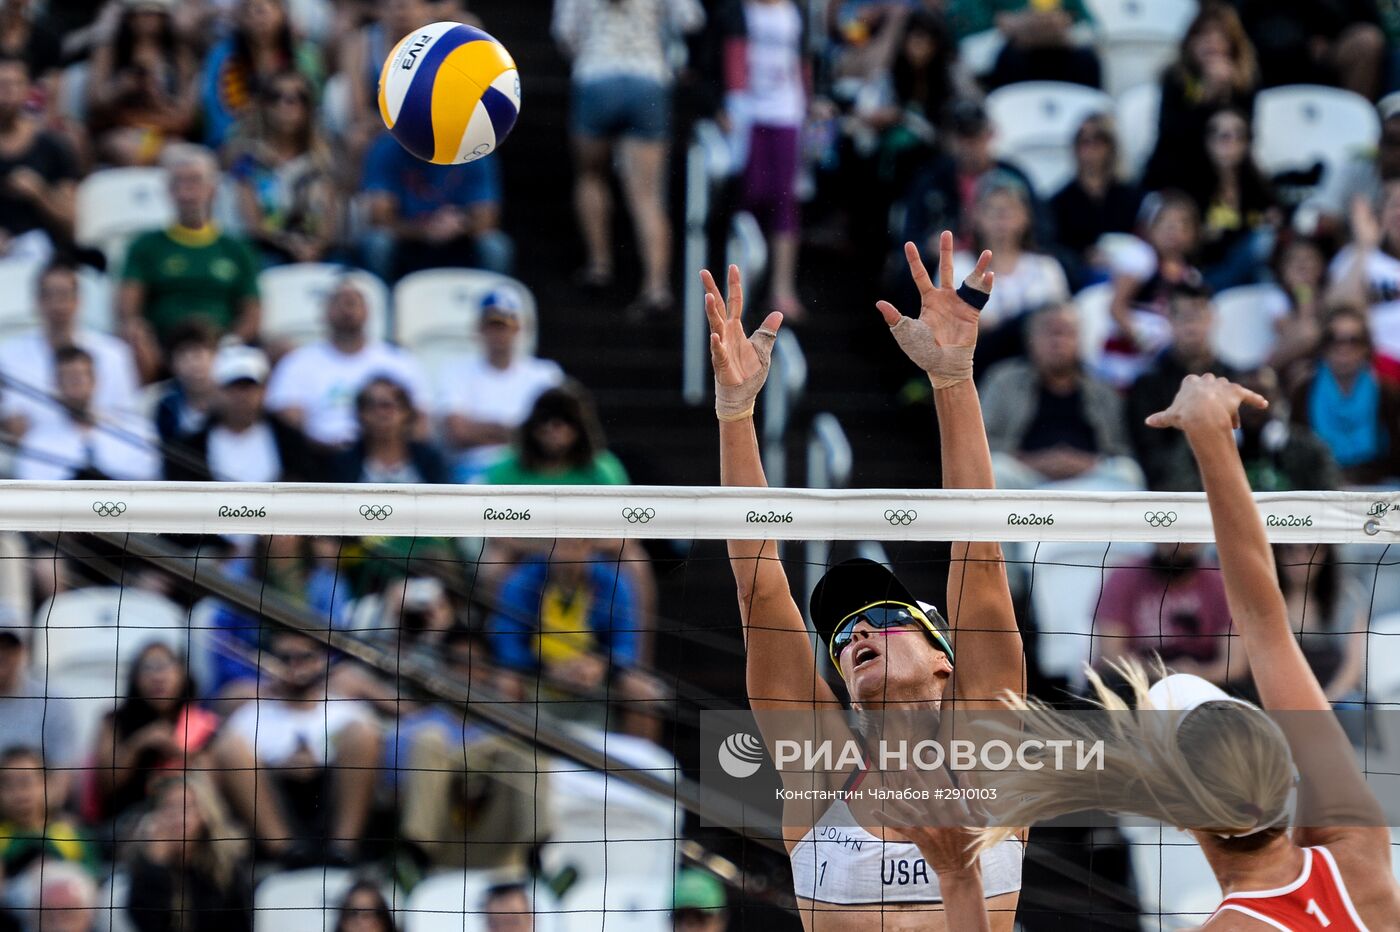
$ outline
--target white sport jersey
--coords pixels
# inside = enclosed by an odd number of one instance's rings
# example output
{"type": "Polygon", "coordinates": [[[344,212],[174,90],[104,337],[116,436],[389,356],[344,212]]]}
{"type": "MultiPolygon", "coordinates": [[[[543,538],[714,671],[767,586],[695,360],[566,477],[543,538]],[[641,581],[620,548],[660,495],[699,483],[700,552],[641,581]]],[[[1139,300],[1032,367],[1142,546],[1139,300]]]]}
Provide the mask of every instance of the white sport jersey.
{"type": "MultiPolygon", "coordinates": [[[[790,857],[796,897],[829,904],[854,905],[889,903],[942,903],[939,880],[912,842],[887,842],[858,826],[845,800],[834,803],[792,849],[790,857]]],[[[1021,890],[1024,844],[1013,837],[981,854],[984,893],[987,898],[1021,890]]]]}

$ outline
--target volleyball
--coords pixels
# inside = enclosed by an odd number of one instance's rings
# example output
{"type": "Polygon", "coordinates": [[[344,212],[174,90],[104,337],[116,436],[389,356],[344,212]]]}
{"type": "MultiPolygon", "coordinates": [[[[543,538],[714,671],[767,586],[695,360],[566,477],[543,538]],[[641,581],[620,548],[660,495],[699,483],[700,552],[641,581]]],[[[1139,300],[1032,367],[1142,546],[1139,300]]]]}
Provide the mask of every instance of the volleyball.
{"type": "Polygon", "coordinates": [[[494,37],[475,27],[451,21],[431,24],[407,35],[396,44],[381,69],[378,98],[381,116],[392,135],[415,157],[437,164],[462,164],[490,154],[509,134],[518,116],[521,100],[519,73],[510,54],[494,37]]]}

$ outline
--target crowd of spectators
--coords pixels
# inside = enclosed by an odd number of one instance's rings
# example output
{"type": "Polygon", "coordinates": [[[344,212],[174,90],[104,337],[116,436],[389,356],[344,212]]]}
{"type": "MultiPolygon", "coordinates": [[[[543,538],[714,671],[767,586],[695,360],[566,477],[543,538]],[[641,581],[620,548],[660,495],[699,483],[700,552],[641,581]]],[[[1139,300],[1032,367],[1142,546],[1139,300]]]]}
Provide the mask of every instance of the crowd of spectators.
{"type": "MultiPolygon", "coordinates": [[[[456,345],[478,348],[433,365],[381,337],[365,272],[389,284],[428,268],[513,271],[515,245],[501,229],[501,184],[495,159],[449,168],[419,163],[384,132],[374,103],[380,63],[398,37],[439,18],[479,23],[461,3],[118,0],[83,4],[0,2],[0,264],[31,269],[32,326],[0,339],[0,411],[10,476],[35,479],[436,483],[627,482],[584,388],[526,347],[539,323],[524,289],[502,278],[462,321],[456,345]],[[161,167],[172,222],[96,248],[78,242],[76,194],[84,178],[110,168],[161,167]],[[293,263],[336,263],[347,270],[323,297],[319,338],[294,340],[265,332],[262,272],[293,263]],[[92,280],[112,297],[108,328],[90,322],[92,280]]],[[[356,932],[396,928],[383,891],[437,869],[495,869],[503,880],[472,907],[497,931],[531,929],[525,877],[549,828],[548,787],[531,752],[440,708],[409,701],[396,682],[330,653],[317,640],[274,629],[238,601],[209,602],[212,642],[177,649],[157,638],[130,652],[116,710],[95,722],[35,674],[28,614],[44,599],[111,582],[64,558],[59,545],[4,598],[0,642],[0,928],[87,930],[113,864],[125,880],[113,904],[139,932],[184,928],[191,917],[215,932],[252,930],[254,882],[275,867],[345,866],[368,876],[345,894],[336,928],[356,932]]],[[[219,538],[198,545],[229,579],[271,588],[397,657],[426,662],[497,700],[543,699],[575,724],[659,737],[661,718],[619,704],[662,697],[641,632],[656,600],[645,555],[631,543],[623,570],[607,542],[565,542],[555,549],[497,540],[478,586],[456,541],[219,538]]],[[[622,130],[626,196],[651,251],[642,297],[647,308],[669,307],[671,286],[663,190],[669,126],[641,144],[595,109],[600,136],[622,130]]],[[[181,587],[155,573],[123,580],[188,605],[181,587]]],[[[584,10],[570,35],[582,58],[601,56],[584,10]]],[[[5,540],[41,562],[39,541],[5,540]]],[[[600,248],[591,271],[609,273],[610,255],[600,248]]],[[[609,149],[601,142],[596,170],[606,171],[609,149]]]]}
{"type": "MultiPolygon", "coordinates": [[[[797,0],[554,0],[550,31],[571,71],[569,125],[583,262],[572,283],[582,292],[610,289],[618,273],[613,170],[639,249],[632,320],[664,320],[679,291],[666,189],[673,149],[694,109],[708,109],[728,140],[736,206],[753,213],[768,242],[769,275],[760,301],[801,327],[830,310],[803,289],[804,248],[831,231],[896,296],[909,285],[899,257],[905,240],[931,255],[944,228],[954,231],[959,275],[991,248],[997,285],[985,312],[976,365],[999,486],[1018,489],[1195,490],[1198,479],[1181,437],[1141,426],[1187,374],[1213,372],[1243,381],[1274,403],[1244,416],[1238,442],[1258,491],[1390,487],[1400,483],[1400,102],[1400,13],[1378,0],[1203,3],[1161,76],[1156,146],[1132,169],[1112,114],[1092,112],[1074,129],[1072,173],[1057,192],[1001,152],[987,94],[1027,80],[1104,85],[1089,6],[1079,0],[831,0],[821,20],[797,0]],[[1306,177],[1273,178],[1253,159],[1254,101],[1264,88],[1302,82],[1338,85],[1377,103],[1378,146],[1306,177]],[[1244,285],[1268,313],[1271,350],[1242,372],[1220,357],[1218,294],[1244,285]],[[1102,331],[1086,318],[1090,293],[1102,304],[1102,331]],[[976,69],[964,51],[991,48],[976,69]]],[[[0,420],[16,478],[406,483],[619,484],[629,481],[582,386],[527,348],[536,320],[528,293],[500,278],[462,324],[463,357],[431,361],[384,338],[365,273],[390,285],[430,268],[515,269],[497,156],[453,168],[420,163],[383,131],[375,102],[379,65],[397,38],[435,19],[480,20],[456,0],[88,0],[0,0],[0,262],[32,266],[32,328],[0,339],[0,420]],[[79,184],[104,168],[162,167],[172,220],[116,243],[79,242],[79,184]],[[301,340],[266,332],[263,272],[313,261],[346,267],[324,299],[319,337],[301,340]],[[83,305],[93,280],[111,291],[110,328],[94,326],[83,305]]],[[[15,916],[80,930],[105,864],[120,863],[129,881],[128,915],[139,932],[169,929],[174,903],[229,932],[251,928],[251,864],[388,866],[398,880],[431,867],[525,869],[549,824],[535,784],[481,776],[536,771],[515,746],[400,694],[395,685],[301,635],[265,627],[251,606],[218,601],[207,615],[217,647],[196,659],[155,641],[134,653],[119,705],[80,747],[69,707],[34,677],[27,614],[40,600],[98,582],[46,543],[29,541],[34,571],[0,602],[0,930],[15,916]]],[[[489,698],[536,701],[577,724],[656,739],[665,687],[648,671],[657,584],[637,542],[492,540],[466,560],[457,541],[237,537],[200,542],[201,554],[231,580],[272,590],[402,658],[440,664],[489,698]]],[[[1248,688],[1208,551],[1164,546],[1106,575],[1094,662],[1146,651],[1223,683],[1248,688]]],[[[1357,694],[1362,623],[1333,549],[1281,547],[1277,555],[1295,627],[1335,701],[1357,694]]],[[[677,885],[677,926],[723,927],[724,890],[705,874],[677,885]]],[[[338,929],[390,929],[394,924],[376,879],[346,893],[338,929]]],[[[492,928],[515,929],[530,903],[523,888],[506,883],[481,901],[492,928]]],[[[137,581],[179,603],[187,596],[156,571],[137,581]]]]}

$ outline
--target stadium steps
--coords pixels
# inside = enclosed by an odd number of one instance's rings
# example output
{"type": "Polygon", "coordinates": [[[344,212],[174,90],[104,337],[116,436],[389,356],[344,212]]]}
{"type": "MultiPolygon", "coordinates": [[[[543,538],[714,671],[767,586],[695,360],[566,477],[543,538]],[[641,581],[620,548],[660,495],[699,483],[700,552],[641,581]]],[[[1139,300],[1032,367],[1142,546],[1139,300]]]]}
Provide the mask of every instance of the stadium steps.
{"type": "MultiPolygon", "coordinates": [[[[594,393],[610,446],[639,484],[710,485],[719,481],[717,432],[709,403],[691,408],[681,399],[681,312],[640,321],[628,320],[623,309],[633,295],[621,286],[600,300],[580,294],[569,281],[583,257],[572,212],[572,171],[567,138],[568,68],[547,37],[548,5],[521,4],[512,0],[475,0],[472,8],[513,53],[522,71],[523,101],[520,122],[499,155],[507,194],[503,222],[517,243],[517,274],[537,296],[541,321],[539,354],[556,360],[594,393]]],[[[936,437],[930,408],[900,406],[896,394],[915,371],[901,359],[873,309],[874,284],[851,272],[846,257],[809,250],[804,255],[802,287],[811,314],[797,330],[809,363],[808,397],[795,416],[788,449],[790,485],[805,485],[806,426],[813,412],[830,411],[840,419],[852,443],[855,465],[852,485],[859,487],[921,487],[935,484],[936,437]]],[[[737,649],[739,643],[732,577],[720,542],[699,542],[692,546],[652,542],[664,614],[677,626],[714,628],[737,649]]],[[[733,652],[701,646],[672,632],[657,639],[658,665],[725,697],[743,695],[742,665],[733,652]]],[[[630,223],[617,199],[618,281],[635,283],[637,266],[630,223]]],[[[682,179],[677,171],[671,181],[673,215],[681,212],[682,179]]],[[[693,287],[695,269],[678,270],[677,287],[693,287]]],[[[760,301],[752,301],[751,320],[759,320],[760,301]]]]}

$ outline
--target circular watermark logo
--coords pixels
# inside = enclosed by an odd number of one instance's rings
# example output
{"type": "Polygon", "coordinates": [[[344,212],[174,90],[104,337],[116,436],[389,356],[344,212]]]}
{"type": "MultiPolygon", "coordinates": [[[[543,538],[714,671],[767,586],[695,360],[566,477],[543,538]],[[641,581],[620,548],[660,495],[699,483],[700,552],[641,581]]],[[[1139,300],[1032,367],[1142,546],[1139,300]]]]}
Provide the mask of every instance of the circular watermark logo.
{"type": "Polygon", "coordinates": [[[740,732],[729,735],[720,745],[717,754],[721,769],[729,776],[738,779],[750,777],[758,771],[764,758],[765,750],[758,738],[746,732],[740,732]]]}
{"type": "Polygon", "coordinates": [[[656,513],[654,509],[649,507],[624,507],[622,510],[622,518],[630,524],[647,523],[655,517],[656,513]]]}
{"type": "Polygon", "coordinates": [[[384,520],[391,516],[394,510],[391,505],[363,504],[359,507],[359,514],[367,520],[384,520]]]}
{"type": "Polygon", "coordinates": [[[913,523],[917,519],[918,515],[917,511],[911,509],[907,510],[903,509],[889,509],[884,512],[884,517],[887,522],[893,526],[907,526],[913,523]]]}
{"type": "Polygon", "coordinates": [[[92,503],[92,509],[98,516],[105,517],[114,517],[119,516],[124,513],[127,508],[125,502],[102,501],[96,501],[92,503]]]}
{"type": "Polygon", "coordinates": [[[1177,519],[1177,513],[1173,511],[1149,511],[1144,514],[1145,521],[1152,527],[1170,527],[1177,519]]]}

